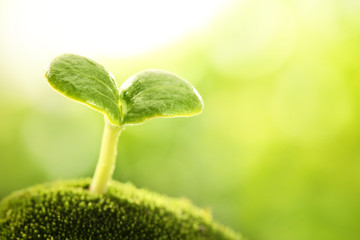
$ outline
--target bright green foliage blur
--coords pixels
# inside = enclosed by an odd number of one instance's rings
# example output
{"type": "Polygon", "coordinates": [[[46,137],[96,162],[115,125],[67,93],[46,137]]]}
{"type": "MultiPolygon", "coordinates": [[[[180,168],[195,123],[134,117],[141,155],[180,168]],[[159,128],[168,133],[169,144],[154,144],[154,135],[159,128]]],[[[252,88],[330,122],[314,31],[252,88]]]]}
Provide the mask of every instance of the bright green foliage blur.
{"type": "MultiPolygon", "coordinates": [[[[354,240],[359,238],[360,204],[360,3],[354,0],[283,0],[261,1],[241,1],[203,29],[173,44],[144,55],[123,59],[114,58],[102,63],[115,75],[118,84],[136,72],[149,68],[165,69],[189,80],[203,97],[205,107],[202,114],[193,119],[156,119],[135,127],[128,126],[120,138],[114,179],[121,181],[130,181],[137,186],[173,196],[186,196],[197,205],[210,208],[216,220],[231,227],[251,240],[332,240],[339,239],[354,240]]],[[[54,94],[50,88],[41,89],[42,104],[34,104],[14,90],[10,95],[5,85],[13,79],[0,75],[0,198],[13,191],[36,183],[58,179],[90,177],[94,171],[100,145],[103,120],[99,114],[54,94]]],[[[44,79],[29,79],[26,81],[47,81],[44,79]]]]}

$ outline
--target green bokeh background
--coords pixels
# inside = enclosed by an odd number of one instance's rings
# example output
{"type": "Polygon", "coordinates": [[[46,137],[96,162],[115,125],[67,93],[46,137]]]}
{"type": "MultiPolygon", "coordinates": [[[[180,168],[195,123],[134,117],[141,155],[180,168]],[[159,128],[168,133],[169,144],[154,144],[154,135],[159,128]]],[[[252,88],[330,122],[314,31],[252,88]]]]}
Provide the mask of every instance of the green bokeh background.
{"type": "MultiPolygon", "coordinates": [[[[187,197],[197,205],[211,209],[215,219],[241,233],[250,240],[305,240],[359,239],[360,228],[360,3],[355,0],[311,0],[238,1],[202,28],[176,42],[144,54],[125,58],[105,57],[96,59],[115,75],[119,85],[132,74],[147,68],[158,68],[173,72],[190,81],[198,90],[204,99],[205,107],[202,114],[194,118],[156,119],[141,125],[127,127],[120,137],[114,180],[129,181],[139,187],[176,197],[187,197]]],[[[66,99],[46,85],[41,68],[33,70],[31,61],[28,66],[13,66],[15,74],[0,74],[0,199],[17,189],[48,181],[92,176],[98,155],[103,127],[103,117],[95,111],[66,99]],[[35,96],[24,95],[13,83],[17,71],[31,69],[40,74],[25,81],[41,82],[35,96]]],[[[0,68],[8,67],[1,56],[0,68]]]]}

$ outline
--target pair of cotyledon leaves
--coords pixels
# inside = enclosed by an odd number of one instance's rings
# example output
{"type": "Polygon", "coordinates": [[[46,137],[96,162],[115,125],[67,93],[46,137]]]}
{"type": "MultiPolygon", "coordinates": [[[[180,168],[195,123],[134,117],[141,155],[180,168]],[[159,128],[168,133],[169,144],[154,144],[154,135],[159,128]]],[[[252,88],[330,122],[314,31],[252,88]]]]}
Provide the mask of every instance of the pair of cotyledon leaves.
{"type": "Polygon", "coordinates": [[[57,57],[50,63],[46,71],[45,75],[51,86],[64,95],[72,99],[83,103],[105,114],[113,125],[119,125],[138,124],[155,117],[166,117],[189,116],[195,115],[201,112],[203,107],[202,99],[194,87],[186,81],[175,75],[164,71],[156,70],[146,70],[136,74],[123,83],[119,89],[112,75],[101,65],[87,58],[73,54],[65,54],[57,57]]]}

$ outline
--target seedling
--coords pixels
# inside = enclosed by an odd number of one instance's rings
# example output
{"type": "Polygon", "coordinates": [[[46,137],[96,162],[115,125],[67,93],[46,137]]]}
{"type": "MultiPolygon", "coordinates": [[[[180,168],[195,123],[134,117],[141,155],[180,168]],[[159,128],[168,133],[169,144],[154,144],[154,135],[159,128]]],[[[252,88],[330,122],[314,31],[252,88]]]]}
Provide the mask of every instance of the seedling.
{"type": "Polygon", "coordinates": [[[69,98],[82,103],[104,114],[105,116],[105,127],[103,135],[99,159],[96,168],[95,173],[90,186],[90,193],[102,194],[106,192],[108,184],[112,177],[116,160],[118,139],[121,132],[125,126],[130,125],[140,124],[149,119],[160,117],[186,117],[198,114],[202,111],[203,107],[202,99],[195,88],[185,80],[171,73],[158,70],[146,70],[136,74],[131,77],[122,84],[120,88],[117,85],[112,74],[105,70],[103,66],[87,58],[73,54],[64,54],[54,59],[49,65],[46,71],[45,76],[52,87],[69,98]]]}
{"type": "Polygon", "coordinates": [[[52,87],[69,98],[85,104],[105,114],[105,126],[99,159],[93,179],[78,179],[71,181],[61,181],[34,186],[12,193],[0,202],[0,239],[174,239],[191,240],[195,239],[204,240],[242,240],[241,236],[229,229],[213,221],[209,211],[195,207],[188,200],[171,198],[137,188],[130,184],[110,181],[114,170],[118,137],[125,126],[143,123],[147,119],[163,117],[191,116],[201,112],[203,107],[202,99],[197,92],[189,83],[175,75],[167,72],[156,70],[147,70],[130,77],[119,89],[111,74],[97,63],[84,57],[72,54],[65,54],[54,59],[49,65],[45,75],[52,87]]]}

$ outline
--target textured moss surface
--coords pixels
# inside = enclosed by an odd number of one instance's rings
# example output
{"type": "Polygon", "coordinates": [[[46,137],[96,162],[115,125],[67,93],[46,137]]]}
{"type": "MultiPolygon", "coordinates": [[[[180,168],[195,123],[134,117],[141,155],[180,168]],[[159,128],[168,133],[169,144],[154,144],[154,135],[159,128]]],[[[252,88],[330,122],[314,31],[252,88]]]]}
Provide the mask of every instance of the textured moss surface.
{"type": "Polygon", "coordinates": [[[137,189],[133,185],[113,181],[105,195],[97,195],[89,193],[88,188],[90,183],[90,179],[63,181],[40,185],[16,192],[1,201],[0,206],[0,239],[189,239],[193,240],[210,239],[218,240],[227,239],[242,239],[239,235],[213,221],[209,212],[195,207],[187,200],[170,198],[141,189],[137,189]]]}

